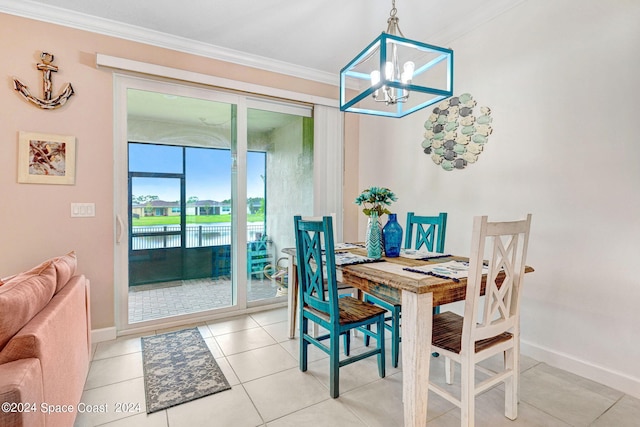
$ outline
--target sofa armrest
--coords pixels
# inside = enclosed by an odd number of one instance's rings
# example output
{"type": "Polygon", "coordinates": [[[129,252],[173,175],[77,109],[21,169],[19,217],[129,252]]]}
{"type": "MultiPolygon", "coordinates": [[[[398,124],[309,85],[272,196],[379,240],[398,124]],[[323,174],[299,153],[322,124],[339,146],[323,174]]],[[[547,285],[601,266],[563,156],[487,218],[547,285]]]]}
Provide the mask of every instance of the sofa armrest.
{"type": "Polygon", "coordinates": [[[90,342],[89,297],[89,281],[83,276],[74,276],[69,282],[68,289],[64,289],[53,297],[48,305],[15,335],[11,338],[4,348],[0,349],[0,364],[27,358],[37,358],[41,360],[53,360],[55,367],[60,359],[64,361],[69,351],[76,356],[80,353],[80,362],[85,362],[87,366],[91,348],[90,342]],[[79,347],[85,349],[85,353],[76,351],[79,347]]]}
{"type": "MultiPolygon", "coordinates": [[[[89,365],[89,340],[87,304],[88,280],[83,276],[74,276],[51,300],[48,305],[15,335],[0,352],[0,364],[22,359],[37,358],[42,374],[41,387],[44,401],[49,405],[77,405],[81,398],[89,365]]],[[[47,426],[73,426],[76,413],[47,413],[46,418],[47,426]]]]}
{"type": "Polygon", "coordinates": [[[0,412],[0,426],[35,427],[45,426],[45,419],[44,414],[40,409],[43,399],[42,373],[39,359],[29,358],[14,361],[0,365],[0,405],[5,405],[0,412]]]}

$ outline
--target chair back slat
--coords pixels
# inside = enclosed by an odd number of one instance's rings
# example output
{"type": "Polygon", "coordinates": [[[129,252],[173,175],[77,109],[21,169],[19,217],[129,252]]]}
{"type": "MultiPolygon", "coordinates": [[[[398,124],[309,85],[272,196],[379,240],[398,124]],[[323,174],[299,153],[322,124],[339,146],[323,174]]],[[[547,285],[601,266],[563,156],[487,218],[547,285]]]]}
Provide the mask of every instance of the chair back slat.
{"type": "Polygon", "coordinates": [[[407,216],[405,240],[405,249],[411,249],[413,243],[414,227],[415,225],[415,244],[414,249],[419,250],[424,245],[428,251],[443,253],[446,229],[447,213],[441,213],[437,216],[417,216],[412,212],[408,212],[407,216]]]}
{"type": "Polygon", "coordinates": [[[508,222],[488,222],[486,216],[474,218],[474,223],[465,308],[465,317],[462,344],[489,338],[510,330],[516,325],[519,314],[520,289],[524,273],[531,219],[530,213],[525,220],[508,222]],[[488,262],[484,300],[480,313],[479,308],[483,268],[488,262]],[[464,339],[466,334],[473,339],[464,339]]]}
{"type": "Polygon", "coordinates": [[[333,234],[332,216],[326,216],[321,220],[306,220],[297,215],[294,219],[296,239],[296,252],[298,261],[297,265],[299,286],[299,299],[302,304],[324,313],[333,319],[338,315],[338,302],[337,283],[335,273],[335,258],[333,234]]]}

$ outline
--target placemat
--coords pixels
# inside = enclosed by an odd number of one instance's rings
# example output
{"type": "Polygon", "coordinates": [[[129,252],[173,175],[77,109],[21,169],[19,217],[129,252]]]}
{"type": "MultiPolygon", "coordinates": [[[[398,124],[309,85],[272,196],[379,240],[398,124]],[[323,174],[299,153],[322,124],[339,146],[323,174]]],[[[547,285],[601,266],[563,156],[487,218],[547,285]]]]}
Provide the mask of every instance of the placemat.
{"type": "MultiPolygon", "coordinates": [[[[340,266],[357,264],[372,263],[376,263],[383,262],[385,259],[376,259],[348,252],[335,252],[335,258],[336,266],[340,266]]],[[[327,260],[323,254],[323,261],[327,260]]]]}
{"type": "MultiPolygon", "coordinates": [[[[444,263],[431,264],[414,267],[404,267],[404,270],[408,271],[452,280],[456,282],[463,278],[467,278],[469,273],[469,263],[464,261],[449,261],[444,263]]],[[[483,274],[489,272],[487,268],[483,266],[483,274]]]]}
{"type": "Polygon", "coordinates": [[[334,248],[334,250],[339,250],[350,249],[361,248],[365,246],[363,245],[356,244],[350,243],[335,243],[334,248]]]}
{"type": "Polygon", "coordinates": [[[427,260],[441,258],[449,257],[452,255],[423,250],[405,249],[401,249],[400,256],[405,258],[419,260],[427,260]]]}

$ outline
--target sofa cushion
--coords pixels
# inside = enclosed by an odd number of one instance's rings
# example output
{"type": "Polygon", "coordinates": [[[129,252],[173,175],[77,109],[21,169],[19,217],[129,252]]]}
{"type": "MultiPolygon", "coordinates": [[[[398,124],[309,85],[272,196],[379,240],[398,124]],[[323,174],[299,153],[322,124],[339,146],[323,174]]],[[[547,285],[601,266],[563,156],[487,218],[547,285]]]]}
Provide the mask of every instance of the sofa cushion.
{"type": "Polygon", "coordinates": [[[52,264],[53,260],[52,259],[45,261],[29,270],[24,271],[2,279],[3,285],[17,282],[21,282],[30,277],[39,275],[52,264]]]}
{"type": "Polygon", "coordinates": [[[75,275],[77,267],[77,258],[74,250],[65,255],[52,259],[56,272],[56,288],[55,293],[57,293],[68,283],[71,278],[75,275]]]}
{"type": "Polygon", "coordinates": [[[6,283],[10,280],[16,276],[17,275],[14,275],[3,278],[0,278],[0,286],[1,286],[6,283]]]}
{"type": "Polygon", "coordinates": [[[10,315],[0,315],[0,351],[9,340],[30,320],[48,304],[54,294],[56,287],[56,270],[51,259],[26,272],[18,274],[0,287],[0,313],[10,313],[10,315]]]}
{"type": "Polygon", "coordinates": [[[25,276],[29,276],[40,271],[48,263],[53,262],[56,272],[56,288],[55,293],[59,292],[69,281],[75,274],[77,269],[77,258],[74,250],[68,253],[68,254],[51,259],[44,262],[28,271],[15,275],[9,276],[4,278],[0,278],[0,286],[10,282],[18,276],[21,281],[25,276]]]}

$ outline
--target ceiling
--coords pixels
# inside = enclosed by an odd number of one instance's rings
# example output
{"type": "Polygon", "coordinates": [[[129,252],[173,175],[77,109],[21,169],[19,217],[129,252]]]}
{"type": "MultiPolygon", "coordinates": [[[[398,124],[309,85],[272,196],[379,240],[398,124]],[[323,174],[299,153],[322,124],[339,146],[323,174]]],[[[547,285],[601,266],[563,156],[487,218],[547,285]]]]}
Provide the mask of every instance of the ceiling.
{"type": "MultiPolygon", "coordinates": [[[[120,0],[98,1],[76,0],[0,0],[0,12],[26,17],[195,54],[337,85],[340,70],[386,28],[392,5],[392,0],[144,0],[120,0]]],[[[510,9],[525,0],[395,0],[401,33],[407,38],[446,47],[457,38],[510,9]]],[[[206,126],[226,120],[228,113],[214,114],[214,109],[197,104],[175,108],[169,106],[186,99],[169,100],[149,93],[130,99],[129,115],[144,119],[168,120],[206,126]]],[[[252,126],[262,132],[282,126],[289,119],[286,115],[253,111],[252,126]]]]}
{"type": "MultiPolygon", "coordinates": [[[[329,83],[337,84],[340,69],[385,29],[391,8],[391,0],[182,0],[120,0],[98,1],[76,0],[0,0],[0,11],[110,35],[190,52],[295,75],[329,83]]],[[[401,30],[406,38],[447,47],[455,39],[525,0],[395,0],[401,30]]]]}

